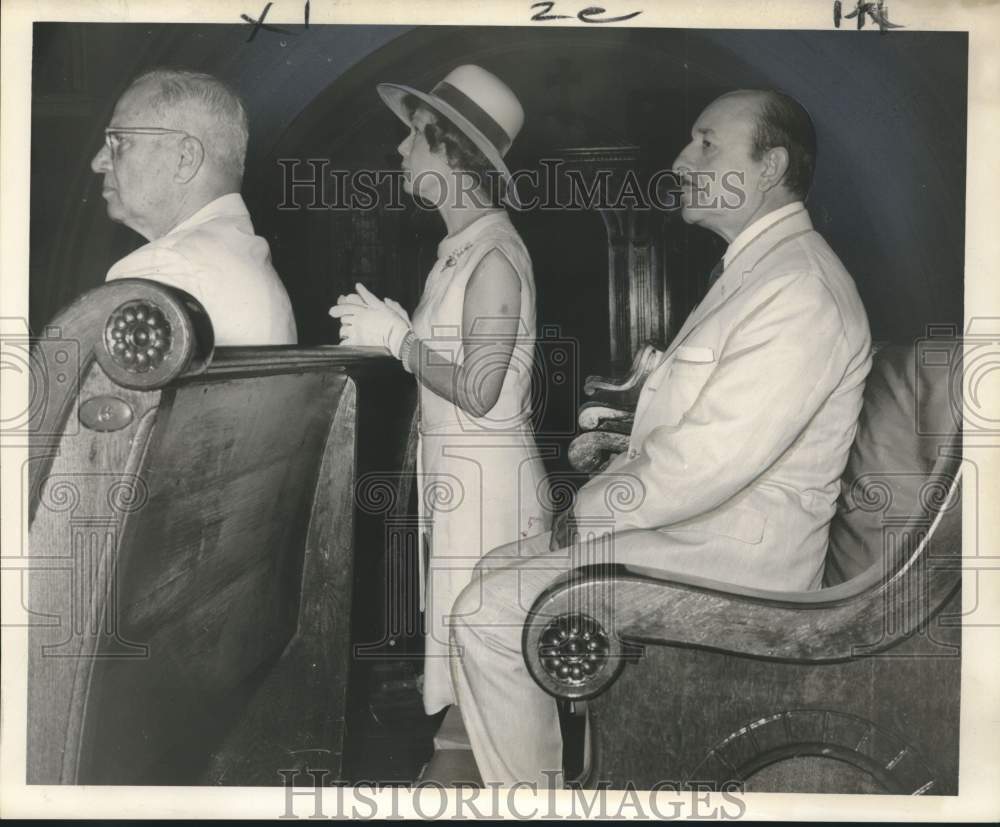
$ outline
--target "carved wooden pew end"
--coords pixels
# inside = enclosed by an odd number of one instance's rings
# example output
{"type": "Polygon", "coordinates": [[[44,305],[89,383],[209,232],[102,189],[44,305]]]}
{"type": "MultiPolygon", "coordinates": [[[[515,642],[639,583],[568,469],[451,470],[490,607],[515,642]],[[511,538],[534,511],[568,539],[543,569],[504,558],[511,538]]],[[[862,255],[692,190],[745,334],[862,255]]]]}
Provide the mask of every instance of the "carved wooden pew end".
{"type": "Polygon", "coordinates": [[[393,489],[402,486],[414,404],[414,385],[393,360],[359,348],[214,348],[210,321],[193,297],[162,285],[135,279],[112,282],[82,296],[52,322],[53,334],[36,342],[35,354],[46,393],[32,420],[30,453],[29,606],[34,615],[48,620],[29,629],[28,783],[161,784],[283,784],[278,771],[323,754],[331,783],[342,776],[352,659],[353,587],[360,577],[378,594],[367,552],[355,567],[355,543],[384,547],[384,515],[356,502],[355,479],[381,475],[393,489]],[[78,363],[67,365],[66,353],[76,348],[78,363]]]}

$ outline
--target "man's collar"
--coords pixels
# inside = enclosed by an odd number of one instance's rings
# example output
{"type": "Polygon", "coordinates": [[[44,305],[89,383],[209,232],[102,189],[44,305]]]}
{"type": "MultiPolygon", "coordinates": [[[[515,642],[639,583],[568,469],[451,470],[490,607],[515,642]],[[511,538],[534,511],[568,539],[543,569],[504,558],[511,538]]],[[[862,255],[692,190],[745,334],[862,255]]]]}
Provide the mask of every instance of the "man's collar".
{"type": "Polygon", "coordinates": [[[754,221],[740,232],[729,245],[723,257],[724,268],[728,268],[739,253],[747,247],[753,240],[779,221],[800,211],[805,211],[805,204],[801,201],[796,201],[770,212],[754,221]]]}
{"type": "Polygon", "coordinates": [[[240,193],[228,193],[208,203],[170,230],[166,235],[170,235],[190,228],[221,216],[243,217],[249,215],[240,193]]]}

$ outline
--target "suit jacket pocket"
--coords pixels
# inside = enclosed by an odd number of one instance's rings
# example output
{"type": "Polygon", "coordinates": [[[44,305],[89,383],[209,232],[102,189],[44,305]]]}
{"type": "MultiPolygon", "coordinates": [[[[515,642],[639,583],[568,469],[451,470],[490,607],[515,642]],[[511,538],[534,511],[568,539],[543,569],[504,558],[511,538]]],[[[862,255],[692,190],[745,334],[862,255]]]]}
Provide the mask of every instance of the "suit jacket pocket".
{"type": "Polygon", "coordinates": [[[665,378],[659,390],[666,398],[662,411],[663,423],[673,425],[677,424],[694,403],[710,378],[717,365],[712,348],[683,346],[678,348],[672,361],[669,373],[665,378]]]}
{"type": "Polygon", "coordinates": [[[675,350],[675,360],[686,363],[709,364],[715,362],[715,355],[713,349],[707,346],[681,345],[675,350]]]}
{"type": "Polygon", "coordinates": [[[660,530],[665,532],[688,531],[725,536],[749,544],[759,544],[763,537],[768,518],[764,513],[744,505],[721,508],[713,512],[681,522],[662,527],[660,530]]]}

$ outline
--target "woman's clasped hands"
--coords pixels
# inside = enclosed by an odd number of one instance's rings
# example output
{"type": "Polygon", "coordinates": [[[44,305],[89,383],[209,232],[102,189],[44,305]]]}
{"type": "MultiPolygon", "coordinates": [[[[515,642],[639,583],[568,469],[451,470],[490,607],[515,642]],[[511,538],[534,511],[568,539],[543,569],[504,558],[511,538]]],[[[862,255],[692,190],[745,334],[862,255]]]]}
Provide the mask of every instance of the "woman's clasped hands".
{"type": "Polygon", "coordinates": [[[356,293],[338,296],[337,304],[329,309],[329,315],[341,321],[340,338],[342,344],[358,346],[379,346],[387,348],[396,358],[400,358],[400,349],[406,335],[411,329],[410,319],[405,309],[392,299],[381,300],[360,283],[356,283],[356,293]]]}

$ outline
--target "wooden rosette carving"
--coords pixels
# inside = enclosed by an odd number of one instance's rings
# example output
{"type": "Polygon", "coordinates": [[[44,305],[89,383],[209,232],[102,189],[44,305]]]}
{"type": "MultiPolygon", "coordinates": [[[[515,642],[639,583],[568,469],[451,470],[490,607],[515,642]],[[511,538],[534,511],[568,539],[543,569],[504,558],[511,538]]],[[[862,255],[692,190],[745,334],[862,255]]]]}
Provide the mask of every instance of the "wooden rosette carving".
{"type": "Polygon", "coordinates": [[[117,284],[131,283],[124,300],[112,309],[105,322],[102,341],[95,346],[95,356],[102,369],[116,384],[133,389],[152,389],[164,386],[184,373],[197,372],[206,362],[212,351],[214,338],[210,320],[201,305],[192,297],[182,292],[146,280],[128,279],[117,284]]]}

